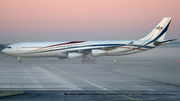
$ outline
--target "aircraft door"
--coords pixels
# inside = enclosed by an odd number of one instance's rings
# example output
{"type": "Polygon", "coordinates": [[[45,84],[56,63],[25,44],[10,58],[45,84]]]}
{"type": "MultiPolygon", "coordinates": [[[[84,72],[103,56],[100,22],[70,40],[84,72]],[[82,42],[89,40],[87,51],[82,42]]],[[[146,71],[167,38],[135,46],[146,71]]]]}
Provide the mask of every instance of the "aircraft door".
{"type": "Polygon", "coordinates": [[[21,45],[19,43],[17,46],[17,51],[21,51],[21,45]]]}

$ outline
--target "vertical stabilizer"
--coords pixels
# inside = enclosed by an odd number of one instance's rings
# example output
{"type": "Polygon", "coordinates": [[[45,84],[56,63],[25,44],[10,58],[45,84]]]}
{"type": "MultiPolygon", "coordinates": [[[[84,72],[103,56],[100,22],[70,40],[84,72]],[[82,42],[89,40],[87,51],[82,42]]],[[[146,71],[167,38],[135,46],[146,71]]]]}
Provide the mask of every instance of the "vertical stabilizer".
{"type": "Polygon", "coordinates": [[[148,35],[141,39],[139,40],[148,40],[145,42],[150,41],[163,40],[164,39],[168,28],[171,21],[172,17],[164,17],[157,25],[148,35]]]}

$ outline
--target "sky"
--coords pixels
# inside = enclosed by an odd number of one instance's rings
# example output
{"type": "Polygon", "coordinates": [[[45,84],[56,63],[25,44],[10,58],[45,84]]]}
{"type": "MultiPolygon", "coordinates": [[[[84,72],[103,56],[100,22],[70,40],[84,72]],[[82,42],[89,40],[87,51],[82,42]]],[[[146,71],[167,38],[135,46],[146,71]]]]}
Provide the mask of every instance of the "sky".
{"type": "Polygon", "coordinates": [[[156,25],[163,17],[173,17],[167,33],[165,39],[180,39],[180,0],[0,0],[0,43],[12,43],[29,41],[62,41],[85,40],[137,40],[147,35],[156,25]]]}

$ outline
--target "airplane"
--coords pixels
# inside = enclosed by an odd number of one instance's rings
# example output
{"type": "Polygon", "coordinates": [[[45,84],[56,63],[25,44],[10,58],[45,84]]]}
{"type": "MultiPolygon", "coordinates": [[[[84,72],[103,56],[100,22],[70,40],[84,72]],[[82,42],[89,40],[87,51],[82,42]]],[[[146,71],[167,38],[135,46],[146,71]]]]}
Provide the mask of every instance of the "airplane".
{"type": "Polygon", "coordinates": [[[104,56],[116,56],[127,55],[137,53],[151,49],[155,48],[158,46],[169,43],[177,39],[165,40],[164,39],[166,34],[172,18],[170,17],[164,17],[155,27],[149,34],[142,38],[138,40],[119,40],[109,41],[111,40],[105,41],[67,41],[61,42],[63,41],[51,42],[27,42],[17,43],[9,45],[4,49],[1,51],[4,53],[18,58],[19,63],[22,63],[21,58],[26,58],[33,57],[31,58],[40,57],[57,57],[60,59],[75,59],[82,58],[81,62],[84,63],[97,63],[97,60],[93,58],[95,57],[104,56]]]}

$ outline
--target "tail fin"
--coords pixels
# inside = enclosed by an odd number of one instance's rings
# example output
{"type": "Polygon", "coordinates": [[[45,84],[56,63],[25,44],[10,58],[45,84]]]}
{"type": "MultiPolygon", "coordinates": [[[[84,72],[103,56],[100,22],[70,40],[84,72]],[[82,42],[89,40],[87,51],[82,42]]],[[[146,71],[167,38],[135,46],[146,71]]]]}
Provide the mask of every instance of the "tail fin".
{"type": "Polygon", "coordinates": [[[139,40],[148,40],[146,42],[151,40],[152,42],[158,40],[163,40],[165,36],[167,31],[172,18],[173,17],[164,17],[157,25],[148,35],[141,39],[139,40]]]}

